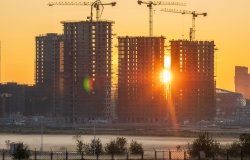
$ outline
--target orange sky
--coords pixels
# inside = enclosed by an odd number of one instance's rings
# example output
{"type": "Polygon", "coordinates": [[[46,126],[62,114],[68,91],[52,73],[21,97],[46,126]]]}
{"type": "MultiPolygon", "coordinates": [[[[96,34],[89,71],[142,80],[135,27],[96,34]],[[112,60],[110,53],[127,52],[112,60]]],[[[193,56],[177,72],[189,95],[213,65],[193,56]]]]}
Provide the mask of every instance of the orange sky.
{"type": "MultiPolygon", "coordinates": [[[[248,48],[250,40],[250,0],[184,0],[178,0],[181,2],[185,2],[189,5],[185,7],[165,6],[159,6],[155,7],[154,18],[154,35],[161,35],[166,36],[167,40],[183,38],[188,38],[189,29],[191,25],[191,16],[171,13],[160,12],[160,8],[172,8],[190,10],[204,11],[208,12],[208,16],[204,18],[203,17],[197,18],[196,25],[197,27],[196,38],[203,40],[214,40],[219,50],[216,52],[217,58],[217,87],[234,90],[233,80],[234,72],[234,65],[250,66],[250,60],[247,58],[250,53],[248,48]]],[[[35,36],[51,32],[62,33],[62,26],[59,21],[68,20],[84,20],[90,13],[90,8],[86,6],[61,6],[47,7],[48,0],[0,0],[0,39],[2,43],[2,82],[7,82],[11,81],[21,83],[30,84],[34,84],[34,72],[35,36]]],[[[137,0],[116,0],[118,6],[112,7],[106,6],[102,18],[115,21],[114,28],[115,35],[148,35],[148,7],[137,5],[137,0]]],[[[115,38],[113,43],[117,44],[117,39],[115,38]]],[[[117,52],[115,47],[113,51],[117,52]]],[[[53,2],[57,0],[49,0],[53,2]]],[[[109,2],[112,0],[106,0],[109,2]]]]}

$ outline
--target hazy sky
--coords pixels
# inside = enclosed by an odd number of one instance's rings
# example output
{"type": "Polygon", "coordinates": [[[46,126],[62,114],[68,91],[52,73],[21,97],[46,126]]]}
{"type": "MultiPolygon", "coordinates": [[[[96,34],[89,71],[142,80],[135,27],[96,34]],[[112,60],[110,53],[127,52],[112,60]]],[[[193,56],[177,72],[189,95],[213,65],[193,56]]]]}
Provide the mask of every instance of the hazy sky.
{"type": "MultiPolygon", "coordinates": [[[[250,66],[249,51],[250,41],[250,0],[178,0],[181,2],[185,2],[189,5],[185,7],[175,6],[156,6],[154,13],[154,35],[164,35],[168,40],[175,39],[188,38],[189,30],[191,23],[191,15],[184,15],[173,13],[169,13],[158,11],[162,8],[167,8],[191,10],[208,12],[208,17],[198,17],[196,23],[197,32],[196,33],[196,39],[203,40],[214,40],[217,46],[216,57],[217,87],[231,90],[235,90],[233,82],[234,76],[234,65],[250,66]]],[[[52,2],[57,0],[0,0],[0,39],[2,43],[2,82],[9,82],[9,81],[28,84],[34,84],[35,36],[48,33],[62,33],[62,26],[60,21],[69,20],[85,20],[90,14],[90,7],[86,6],[58,6],[50,7],[45,4],[52,2]]],[[[136,0],[116,0],[118,6],[114,7],[106,6],[103,14],[102,19],[107,19],[115,21],[114,28],[114,32],[117,36],[128,35],[148,35],[148,9],[145,5],[139,6],[136,0]]],[[[114,44],[117,44],[117,39],[114,37],[114,44]]],[[[114,48],[115,53],[118,49],[114,48]]],[[[104,2],[111,2],[109,0],[104,2]]]]}

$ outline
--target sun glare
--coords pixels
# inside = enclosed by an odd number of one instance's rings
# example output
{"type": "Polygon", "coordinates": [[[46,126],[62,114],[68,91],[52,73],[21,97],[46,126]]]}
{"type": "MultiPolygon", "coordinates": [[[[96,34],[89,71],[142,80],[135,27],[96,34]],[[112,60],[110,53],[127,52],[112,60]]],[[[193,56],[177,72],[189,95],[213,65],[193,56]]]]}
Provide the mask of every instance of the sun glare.
{"type": "Polygon", "coordinates": [[[163,83],[170,83],[171,81],[171,72],[168,70],[164,70],[162,74],[162,79],[163,83]]]}
{"type": "Polygon", "coordinates": [[[170,83],[172,78],[171,71],[170,72],[171,64],[171,60],[170,56],[166,55],[164,57],[164,69],[161,74],[161,79],[163,83],[170,83]]]}
{"type": "Polygon", "coordinates": [[[165,55],[164,60],[164,68],[170,69],[171,67],[171,57],[169,55],[165,55]]]}

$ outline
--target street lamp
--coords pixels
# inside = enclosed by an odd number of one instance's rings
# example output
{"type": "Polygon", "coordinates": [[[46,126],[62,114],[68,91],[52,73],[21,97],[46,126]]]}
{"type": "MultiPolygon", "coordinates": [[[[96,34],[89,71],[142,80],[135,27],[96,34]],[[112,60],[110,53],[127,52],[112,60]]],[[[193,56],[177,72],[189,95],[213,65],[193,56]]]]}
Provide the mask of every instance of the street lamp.
{"type": "Polygon", "coordinates": [[[41,144],[40,151],[43,151],[43,118],[42,116],[40,120],[41,126],[41,144]]]}

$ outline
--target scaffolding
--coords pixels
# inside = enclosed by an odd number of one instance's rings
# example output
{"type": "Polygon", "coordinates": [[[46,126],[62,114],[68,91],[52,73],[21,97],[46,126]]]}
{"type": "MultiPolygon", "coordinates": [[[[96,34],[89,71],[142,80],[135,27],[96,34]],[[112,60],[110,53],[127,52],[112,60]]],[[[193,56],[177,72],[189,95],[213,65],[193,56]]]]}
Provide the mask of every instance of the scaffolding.
{"type": "Polygon", "coordinates": [[[214,41],[198,41],[178,40],[176,41],[171,41],[171,67],[174,78],[171,84],[171,91],[174,102],[177,118],[180,122],[187,121],[194,122],[202,120],[211,120],[214,118],[215,108],[215,90],[214,67],[214,41]]]}
{"type": "Polygon", "coordinates": [[[120,122],[133,123],[144,123],[165,122],[166,118],[166,106],[164,94],[164,84],[160,82],[160,73],[164,68],[164,45],[165,37],[118,37],[118,62],[119,66],[118,73],[118,117],[120,122]]]}
{"type": "Polygon", "coordinates": [[[111,101],[111,86],[112,70],[111,66],[112,60],[112,26],[113,22],[109,21],[82,21],[80,22],[63,22],[64,28],[65,44],[64,48],[65,76],[65,80],[64,84],[65,90],[66,117],[72,122],[82,122],[92,120],[105,120],[110,119],[111,101]],[[85,80],[91,87],[87,90],[83,86],[85,80]]]}

